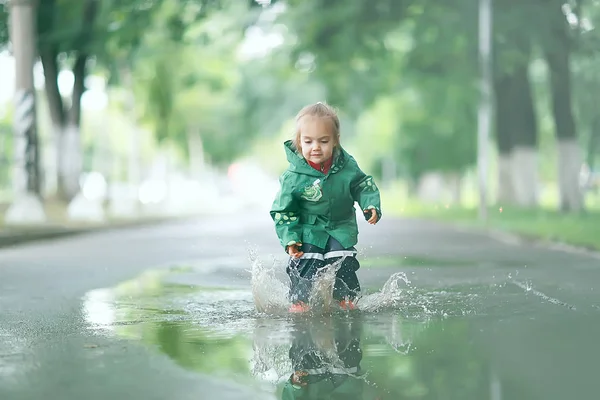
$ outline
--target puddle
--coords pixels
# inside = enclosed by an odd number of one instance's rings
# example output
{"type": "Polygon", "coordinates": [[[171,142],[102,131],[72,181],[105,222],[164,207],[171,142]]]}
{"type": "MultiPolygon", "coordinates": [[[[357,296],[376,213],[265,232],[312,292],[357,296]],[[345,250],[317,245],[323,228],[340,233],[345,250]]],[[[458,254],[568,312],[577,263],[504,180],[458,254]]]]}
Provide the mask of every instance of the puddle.
{"type": "MultiPolygon", "coordinates": [[[[105,308],[105,318],[87,318],[91,328],[97,331],[137,340],[167,355],[180,366],[189,370],[224,378],[272,393],[281,399],[285,391],[300,399],[303,392],[326,397],[304,397],[309,398],[328,398],[339,392],[343,399],[384,398],[421,398],[431,383],[428,376],[419,371],[429,371],[437,361],[426,355],[436,347],[435,336],[444,325],[444,345],[454,349],[447,357],[454,357],[454,352],[473,351],[464,333],[467,325],[462,321],[446,322],[423,311],[423,307],[413,307],[411,319],[386,310],[378,313],[354,312],[340,312],[327,315],[283,317],[269,316],[255,311],[251,292],[232,288],[212,288],[208,290],[183,288],[164,282],[165,287],[161,289],[158,281],[149,280],[147,276],[140,282],[129,282],[113,290],[102,290],[89,293],[86,298],[86,309],[90,315],[105,308]],[[295,370],[309,371],[310,375],[303,378],[308,385],[296,388],[287,381],[295,370]],[[128,295],[122,288],[136,288],[139,298],[128,295]]],[[[446,297],[442,295],[439,302],[443,303],[446,297]]],[[[166,277],[157,273],[154,278],[166,277]]]]}
{"type": "MultiPolygon", "coordinates": [[[[111,288],[92,291],[85,295],[83,309],[89,328],[99,334],[116,336],[142,342],[150,348],[165,354],[182,368],[235,382],[264,393],[266,398],[291,399],[491,399],[562,399],[574,387],[586,398],[594,397],[584,389],[593,379],[598,352],[582,349],[583,343],[595,343],[599,326],[571,310],[534,295],[515,284],[459,285],[436,290],[414,287],[404,274],[393,275],[379,291],[368,293],[358,301],[360,310],[349,312],[335,310],[315,315],[290,315],[285,313],[287,288],[265,265],[254,262],[252,286],[206,285],[205,271],[182,267],[148,272],[135,279],[111,288]],[[548,357],[571,359],[578,354],[578,375],[572,376],[573,364],[548,362],[548,357]],[[581,333],[573,336],[558,333],[562,325],[581,333]],[[295,371],[299,372],[295,384],[289,382],[295,371]],[[565,340],[577,340],[569,348],[565,340]]],[[[218,398],[219,393],[206,393],[211,398],[218,398]]]]}

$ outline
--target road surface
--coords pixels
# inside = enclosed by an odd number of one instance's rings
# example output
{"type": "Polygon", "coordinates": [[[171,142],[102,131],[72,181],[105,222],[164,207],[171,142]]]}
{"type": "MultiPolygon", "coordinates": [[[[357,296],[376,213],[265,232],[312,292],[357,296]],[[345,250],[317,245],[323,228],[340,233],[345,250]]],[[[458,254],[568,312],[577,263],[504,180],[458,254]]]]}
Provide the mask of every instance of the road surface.
{"type": "MultiPolygon", "coordinates": [[[[278,277],[283,280],[285,257],[278,245],[267,213],[262,212],[214,216],[148,227],[115,230],[0,250],[0,400],[42,399],[76,400],[83,399],[262,399],[279,397],[283,381],[293,371],[289,351],[291,343],[319,343],[318,348],[324,352],[331,339],[346,335],[360,341],[361,369],[367,372],[362,398],[459,399],[589,399],[597,397],[600,324],[600,261],[592,257],[512,244],[430,223],[388,218],[374,227],[361,223],[359,248],[362,265],[359,275],[366,293],[377,293],[392,274],[403,271],[409,284],[400,279],[394,304],[378,311],[302,319],[258,314],[253,308],[249,254],[254,251],[265,264],[280,266],[278,277]]],[[[263,281],[265,290],[274,289],[263,281]]]]}

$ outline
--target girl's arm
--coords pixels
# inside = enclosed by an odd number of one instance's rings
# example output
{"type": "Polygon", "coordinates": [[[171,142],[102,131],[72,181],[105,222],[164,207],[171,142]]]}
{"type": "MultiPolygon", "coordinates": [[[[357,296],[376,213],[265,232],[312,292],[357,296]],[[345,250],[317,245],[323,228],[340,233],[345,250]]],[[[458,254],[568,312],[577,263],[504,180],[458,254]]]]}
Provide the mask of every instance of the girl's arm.
{"type": "Polygon", "coordinates": [[[280,185],[280,189],[277,194],[271,208],[270,214],[275,224],[276,233],[282,246],[287,250],[287,247],[296,244],[301,244],[302,236],[302,229],[299,223],[298,206],[296,200],[292,194],[293,188],[290,182],[290,172],[285,172],[279,179],[280,185]]]}
{"type": "MultiPolygon", "coordinates": [[[[381,208],[380,192],[374,181],[373,177],[366,174],[356,165],[357,174],[352,183],[351,192],[354,199],[358,203],[362,210],[374,209],[377,215],[377,221],[380,221],[382,215],[381,208]]],[[[369,215],[365,215],[366,219],[369,220],[369,215]]]]}

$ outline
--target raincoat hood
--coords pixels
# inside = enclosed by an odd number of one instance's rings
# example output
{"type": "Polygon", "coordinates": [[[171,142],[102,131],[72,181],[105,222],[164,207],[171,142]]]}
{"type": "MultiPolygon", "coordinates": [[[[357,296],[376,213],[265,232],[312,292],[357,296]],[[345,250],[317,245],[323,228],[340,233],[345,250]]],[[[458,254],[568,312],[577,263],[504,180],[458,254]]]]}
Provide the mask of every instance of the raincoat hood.
{"type": "MultiPolygon", "coordinates": [[[[290,164],[288,170],[294,172],[312,176],[321,176],[324,174],[312,168],[303,156],[296,150],[292,140],[288,140],[284,142],[284,147],[287,160],[290,164]]],[[[330,170],[333,174],[345,166],[349,157],[348,153],[340,146],[336,146],[333,155],[333,161],[330,170]]]]}

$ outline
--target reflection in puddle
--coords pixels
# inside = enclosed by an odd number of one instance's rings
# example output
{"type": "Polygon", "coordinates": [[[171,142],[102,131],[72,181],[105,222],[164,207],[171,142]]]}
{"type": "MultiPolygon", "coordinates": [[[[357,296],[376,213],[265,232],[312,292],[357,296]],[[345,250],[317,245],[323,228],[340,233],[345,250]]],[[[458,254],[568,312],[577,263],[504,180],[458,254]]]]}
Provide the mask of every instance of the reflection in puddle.
{"type": "MultiPolygon", "coordinates": [[[[282,399],[427,399],[450,398],[472,399],[489,398],[492,383],[488,365],[476,352],[469,338],[467,320],[451,317],[464,315],[474,298],[454,292],[426,292],[405,286],[401,297],[394,297],[395,310],[390,302],[378,312],[355,311],[306,316],[272,315],[257,312],[252,291],[231,287],[202,287],[173,282],[173,272],[151,272],[111,289],[92,291],[84,299],[84,312],[89,326],[97,332],[137,340],[168,355],[173,361],[186,369],[227,379],[258,389],[282,399]]],[[[391,287],[367,296],[374,305],[384,298],[387,291],[399,294],[398,287],[390,283],[391,287]]],[[[177,271],[177,282],[185,281],[181,276],[186,271],[177,271]]]]}

